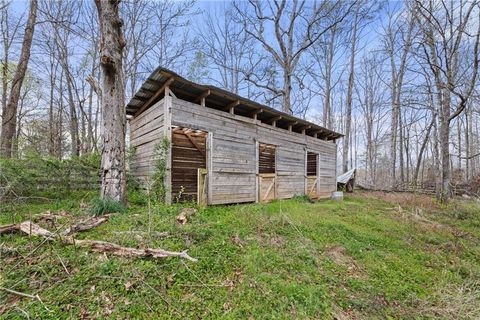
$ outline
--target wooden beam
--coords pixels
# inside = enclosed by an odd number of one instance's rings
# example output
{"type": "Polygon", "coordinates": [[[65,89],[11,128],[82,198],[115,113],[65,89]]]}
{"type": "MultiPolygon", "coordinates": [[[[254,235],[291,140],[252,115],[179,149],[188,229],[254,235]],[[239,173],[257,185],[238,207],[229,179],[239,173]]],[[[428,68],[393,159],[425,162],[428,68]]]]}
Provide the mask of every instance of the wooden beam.
{"type": "Polygon", "coordinates": [[[282,116],[279,116],[275,117],[271,119],[268,119],[271,121],[271,125],[275,127],[276,127],[276,122],[281,119],[282,119],[282,116]]]}
{"type": "Polygon", "coordinates": [[[256,110],[252,113],[254,121],[255,120],[257,120],[257,116],[258,114],[263,112],[263,109],[260,109],[256,110]]]}
{"type": "Polygon", "coordinates": [[[234,101],[226,106],[226,109],[229,110],[230,114],[234,114],[234,108],[240,104],[240,102],[241,101],[237,100],[235,101],[234,101]]]}
{"type": "Polygon", "coordinates": [[[293,126],[297,124],[298,122],[299,121],[295,121],[291,123],[288,125],[288,131],[292,132],[292,130],[293,126]]]}
{"type": "Polygon", "coordinates": [[[160,97],[160,96],[173,82],[175,80],[173,76],[168,79],[146,103],[136,112],[135,113],[135,117],[142,113],[142,112],[150,106],[150,104],[160,97]]]}
{"type": "Polygon", "coordinates": [[[177,98],[176,96],[170,88],[168,85],[165,89],[165,95],[171,96],[175,98],[177,98]]]}
{"type": "Polygon", "coordinates": [[[302,134],[305,135],[306,134],[306,130],[311,128],[311,125],[307,125],[303,127],[302,130],[302,134]]]}
{"type": "Polygon", "coordinates": [[[199,104],[197,103],[201,102],[199,103],[203,106],[205,106],[205,98],[209,96],[211,92],[210,89],[208,89],[204,91],[200,96],[195,99],[195,103],[199,104]]]}
{"type": "Polygon", "coordinates": [[[205,152],[195,139],[191,136],[190,132],[186,131],[185,134],[190,141],[197,149],[203,156],[206,156],[206,154],[205,152]]]}

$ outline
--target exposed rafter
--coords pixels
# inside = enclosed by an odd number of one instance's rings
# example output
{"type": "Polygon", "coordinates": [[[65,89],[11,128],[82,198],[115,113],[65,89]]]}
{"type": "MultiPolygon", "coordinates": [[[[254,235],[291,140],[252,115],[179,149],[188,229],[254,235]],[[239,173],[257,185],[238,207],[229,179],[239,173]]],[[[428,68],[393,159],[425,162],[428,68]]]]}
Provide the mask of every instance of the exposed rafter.
{"type": "Polygon", "coordinates": [[[277,116],[271,119],[269,119],[271,122],[272,126],[276,127],[276,125],[277,121],[282,119],[282,116],[277,116]]]}
{"type": "Polygon", "coordinates": [[[195,103],[199,103],[203,106],[205,106],[205,98],[209,96],[211,92],[210,89],[208,89],[204,91],[200,96],[196,98],[195,103]]]}
{"type": "Polygon", "coordinates": [[[236,100],[226,106],[226,110],[227,110],[232,114],[234,114],[234,108],[239,105],[240,105],[240,100],[236,100]]]}
{"type": "Polygon", "coordinates": [[[254,111],[252,114],[254,120],[257,120],[258,113],[259,114],[263,112],[263,109],[260,108],[260,109],[254,111]]]}
{"type": "Polygon", "coordinates": [[[165,92],[165,91],[173,82],[175,80],[173,76],[168,79],[146,103],[135,113],[135,116],[139,115],[141,113],[146,109],[161,96],[161,94],[165,92]]]}
{"type": "Polygon", "coordinates": [[[299,121],[295,121],[291,122],[288,126],[288,130],[291,132],[292,132],[293,126],[294,126],[299,123],[297,122],[299,121]]]}

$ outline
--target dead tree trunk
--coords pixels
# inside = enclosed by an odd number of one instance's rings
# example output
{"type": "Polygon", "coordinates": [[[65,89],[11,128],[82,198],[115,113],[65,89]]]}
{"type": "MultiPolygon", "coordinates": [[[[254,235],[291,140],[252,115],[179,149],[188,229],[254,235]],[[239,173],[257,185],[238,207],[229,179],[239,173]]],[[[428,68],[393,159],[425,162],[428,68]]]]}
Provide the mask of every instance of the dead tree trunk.
{"type": "Polygon", "coordinates": [[[36,20],[37,10],[37,0],[31,0],[29,15],[24,35],[21,52],[18,64],[12,81],[9,99],[3,114],[0,141],[0,156],[10,158],[12,155],[12,144],[16,131],[17,119],[17,110],[22,86],[28,65],[36,20]]]}
{"type": "Polygon", "coordinates": [[[103,137],[101,167],[102,184],[101,189],[101,197],[105,198],[109,197],[122,202],[126,202],[125,145],[126,121],[124,98],[124,87],[122,61],[122,52],[125,45],[122,29],[122,21],[119,16],[119,1],[112,0],[108,1],[95,0],[99,16],[99,20],[101,36],[100,53],[100,61],[102,72],[102,100],[103,104],[102,121],[102,129],[103,137]]]}

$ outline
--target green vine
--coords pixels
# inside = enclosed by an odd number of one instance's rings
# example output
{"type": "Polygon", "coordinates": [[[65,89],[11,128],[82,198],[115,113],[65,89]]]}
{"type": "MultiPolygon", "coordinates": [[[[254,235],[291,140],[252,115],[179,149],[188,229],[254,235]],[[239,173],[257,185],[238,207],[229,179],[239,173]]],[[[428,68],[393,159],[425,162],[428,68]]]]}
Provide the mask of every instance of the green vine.
{"type": "Polygon", "coordinates": [[[155,170],[152,179],[152,184],[150,192],[154,199],[159,202],[164,203],[166,194],[168,189],[165,185],[165,179],[167,167],[168,158],[168,154],[170,149],[170,140],[165,136],[160,143],[155,146],[155,170]]]}

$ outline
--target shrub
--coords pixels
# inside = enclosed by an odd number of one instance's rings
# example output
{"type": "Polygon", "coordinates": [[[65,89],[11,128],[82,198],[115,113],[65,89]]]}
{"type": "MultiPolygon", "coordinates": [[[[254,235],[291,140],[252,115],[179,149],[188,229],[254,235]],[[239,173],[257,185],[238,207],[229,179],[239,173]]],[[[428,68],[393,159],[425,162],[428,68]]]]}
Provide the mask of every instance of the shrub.
{"type": "Polygon", "coordinates": [[[65,195],[69,195],[72,190],[96,190],[99,188],[100,176],[100,156],[95,154],[63,160],[51,158],[43,158],[38,155],[30,154],[21,159],[0,159],[0,201],[12,197],[29,197],[42,196],[59,198],[65,195]]]}
{"type": "Polygon", "coordinates": [[[156,156],[155,165],[155,171],[153,175],[152,180],[151,194],[154,200],[158,201],[161,203],[165,202],[165,197],[167,190],[164,181],[166,174],[167,165],[168,159],[168,154],[170,147],[170,141],[168,138],[164,138],[155,148],[155,158],[156,156]]]}
{"type": "Polygon", "coordinates": [[[93,198],[90,204],[89,210],[90,214],[95,215],[93,216],[98,216],[110,213],[124,213],[126,210],[125,206],[120,202],[114,199],[110,198],[100,199],[102,198],[93,198]]]}

